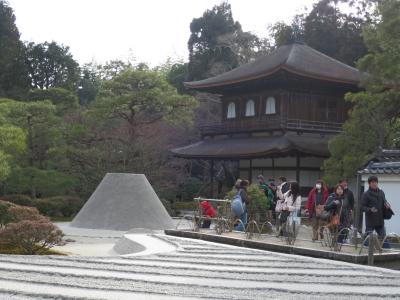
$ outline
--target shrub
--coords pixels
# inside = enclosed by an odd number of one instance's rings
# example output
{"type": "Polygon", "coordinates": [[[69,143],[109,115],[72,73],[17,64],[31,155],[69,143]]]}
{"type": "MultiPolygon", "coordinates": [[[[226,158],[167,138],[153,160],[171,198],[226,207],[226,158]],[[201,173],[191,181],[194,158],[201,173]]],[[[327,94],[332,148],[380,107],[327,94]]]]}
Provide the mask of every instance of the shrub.
{"type": "Polygon", "coordinates": [[[185,202],[175,202],[175,209],[178,210],[194,210],[198,208],[197,206],[198,206],[197,202],[193,201],[189,201],[185,202]]]}
{"type": "Polygon", "coordinates": [[[33,203],[32,199],[28,196],[23,194],[12,194],[3,196],[2,195],[2,199],[9,202],[19,205],[28,206],[34,206],[33,203]]]}
{"type": "Polygon", "coordinates": [[[2,201],[0,201],[0,229],[10,222],[12,221],[12,216],[9,211],[9,209],[12,204],[8,202],[2,201]]]}
{"type": "Polygon", "coordinates": [[[11,216],[11,222],[16,223],[27,220],[32,221],[49,221],[49,219],[39,214],[39,212],[36,208],[32,207],[20,206],[14,206],[9,208],[9,212],[11,216]]]}
{"type": "Polygon", "coordinates": [[[0,231],[0,239],[7,242],[10,246],[20,248],[24,254],[37,254],[43,251],[47,250],[60,242],[63,236],[62,231],[56,226],[44,218],[41,220],[23,220],[17,223],[10,223],[5,228],[0,231]]]}
{"type": "MultiPolygon", "coordinates": [[[[265,193],[263,190],[261,190],[257,184],[252,184],[247,188],[247,192],[250,199],[250,207],[248,207],[249,213],[255,215],[253,214],[258,214],[262,216],[264,216],[266,212],[269,207],[265,193]]],[[[235,189],[227,193],[227,197],[231,200],[236,193],[236,190],[235,189]]]]}
{"type": "Polygon", "coordinates": [[[6,244],[11,250],[17,248],[17,253],[30,254],[37,254],[47,250],[51,247],[60,242],[63,235],[61,231],[56,226],[51,223],[47,217],[40,215],[38,210],[34,207],[18,206],[8,202],[0,201],[0,219],[2,223],[2,226],[0,230],[0,244],[6,244]]]}
{"type": "Polygon", "coordinates": [[[45,215],[59,217],[59,216],[70,217],[76,215],[82,207],[84,203],[82,199],[76,197],[66,196],[59,196],[55,197],[39,199],[34,202],[35,207],[39,210],[39,212],[45,215]]]}

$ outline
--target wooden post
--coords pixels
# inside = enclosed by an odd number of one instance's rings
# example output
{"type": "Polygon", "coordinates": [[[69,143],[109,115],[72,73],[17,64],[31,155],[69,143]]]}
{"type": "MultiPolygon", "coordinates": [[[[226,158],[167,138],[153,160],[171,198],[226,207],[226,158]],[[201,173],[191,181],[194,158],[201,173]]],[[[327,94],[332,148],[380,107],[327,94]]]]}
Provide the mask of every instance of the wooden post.
{"type": "Polygon", "coordinates": [[[299,185],[300,183],[300,156],[298,152],[296,155],[296,180],[299,185]]]}
{"type": "Polygon", "coordinates": [[[250,159],[249,168],[249,178],[248,178],[250,185],[252,182],[252,159],[250,159]]]}
{"type": "Polygon", "coordinates": [[[374,253],[375,236],[374,232],[371,232],[369,235],[368,242],[369,240],[368,255],[368,265],[370,265],[370,266],[374,265],[374,253]]]}
{"type": "Polygon", "coordinates": [[[355,194],[355,199],[354,216],[353,216],[355,221],[354,240],[357,249],[357,232],[362,232],[362,225],[363,215],[361,211],[361,204],[360,206],[361,198],[360,192],[361,188],[361,174],[360,175],[357,171],[356,189],[355,194]]]}
{"type": "Polygon", "coordinates": [[[214,196],[214,192],[213,194],[214,190],[213,191],[214,183],[214,160],[211,160],[210,163],[210,197],[213,198],[214,196]]]}

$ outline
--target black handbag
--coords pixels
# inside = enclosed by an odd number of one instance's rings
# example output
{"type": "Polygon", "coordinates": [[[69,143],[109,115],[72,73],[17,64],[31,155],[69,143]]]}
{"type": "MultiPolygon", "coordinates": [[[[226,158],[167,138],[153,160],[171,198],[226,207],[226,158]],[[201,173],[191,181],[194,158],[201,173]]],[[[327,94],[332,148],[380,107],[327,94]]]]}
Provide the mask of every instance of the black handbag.
{"type": "Polygon", "coordinates": [[[391,209],[390,204],[386,201],[385,200],[383,207],[383,218],[386,220],[392,219],[391,218],[394,214],[393,210],[391,209]]]}
{"type": "Polygon", "coordinates": [[[282,210],[279,216],[279,219],[281,223],[285,223],[286,222],[288,217],[290,214],[291,213],[287,210],[283,210],[283,212],[282,210]]]}

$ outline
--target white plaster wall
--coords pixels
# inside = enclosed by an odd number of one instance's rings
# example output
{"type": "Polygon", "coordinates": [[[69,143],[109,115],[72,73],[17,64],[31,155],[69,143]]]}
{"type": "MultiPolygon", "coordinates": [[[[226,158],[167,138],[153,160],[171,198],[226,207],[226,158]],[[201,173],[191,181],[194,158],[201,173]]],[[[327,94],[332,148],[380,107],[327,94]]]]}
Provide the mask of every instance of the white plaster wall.
{"type": "MultiPolygon", "coordinates": [[[[392,209],[395,214],[390,220],[385,220],[385,225],[387,233],[395,233],[400,234],[400,175],[378,175],[379,184],[379,188],[383,190],[385,194],[387,200],[391,205],[392,209]]],[[[361,177],[364,182],[364,186],[365,190],[368,190],[368,183],[367,181],[368,175],[361,177]]]]}

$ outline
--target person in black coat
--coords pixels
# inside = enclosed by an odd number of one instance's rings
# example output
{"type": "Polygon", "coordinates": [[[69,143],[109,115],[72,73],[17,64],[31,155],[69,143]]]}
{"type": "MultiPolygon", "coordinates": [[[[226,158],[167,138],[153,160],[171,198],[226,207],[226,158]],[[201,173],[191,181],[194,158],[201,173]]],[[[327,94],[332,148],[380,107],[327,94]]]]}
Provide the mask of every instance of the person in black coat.
{"type": "Polygon", "coordinates": [[[366,236],[375,230],[377,233],[379,238],[383,239],[386,234],[384,223],[383,209],[385,201],[386,201],[384,192],[378,188],[378,178],[375,176],[370,176],[368,179],[369,189],[362,194],[361,201],[361,209],[365,212],[366,228],[366,236]]]}

